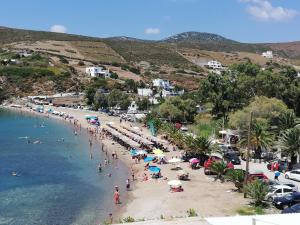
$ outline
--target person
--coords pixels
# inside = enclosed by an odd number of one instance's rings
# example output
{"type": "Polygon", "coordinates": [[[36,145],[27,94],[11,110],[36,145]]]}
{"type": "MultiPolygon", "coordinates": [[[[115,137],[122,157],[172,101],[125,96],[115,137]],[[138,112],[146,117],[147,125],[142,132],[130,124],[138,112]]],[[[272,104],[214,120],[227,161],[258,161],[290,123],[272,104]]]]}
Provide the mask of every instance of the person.
{"type": "Polygon", "coordinates": [[[135,175],[133,169],[131,173],[132,178],[133,182],[135,179],[135,175]]]}
{"type": "Polygon", "coordinates": [[[108,161],[105,157],[105,159],[104,161],[106,166],[108,163],[108,161]]]}
{"type": "Polygon", "coordinates": [[[115,190],[114,195],[114,200],[115,204],[120,204],[120,194],[118,190],[115,190]]]}
{"type": "Polygon", "coordinates": [[[111,224],[113,223],[113,218],[112,213],[109,213],[108,223],[111,224]]]}
{"type": "Polygon", "coordinates": [[[148,177],[146,173],[144,173],[144,176],[143,181],[147,181],[148,179],[148,177]]]}
{"type": "Polygon", "coordinates": [[[130,180],[128,178],[126,181],[126,186],[127,192],[130,188],[130,180]]]}
{"type": "Polygon", "coordinates": [[[114,150],[112,153],[112,159],[116,158],[115,157],[115,153],[116,154],[114,150]]]}
{"type": "Polygon", "coordinates": [[[98,166],[98,170],[101,174],[102,170],[102,166],[100,162],[98,166]]]}
{"type": "Polygon", "coordinates": [[[281,173],[277,170],[276,172],[275,170],[274,176],[275,174],[274,179],[274,180],[279,181],[279,179],[278,179],[281,173]]]}
{"type": "Polygon", "coordinates": [[[234,169],[234,166],[232,162],[231,161],[227,164],[227,168],[230,169],[234,169]]]}

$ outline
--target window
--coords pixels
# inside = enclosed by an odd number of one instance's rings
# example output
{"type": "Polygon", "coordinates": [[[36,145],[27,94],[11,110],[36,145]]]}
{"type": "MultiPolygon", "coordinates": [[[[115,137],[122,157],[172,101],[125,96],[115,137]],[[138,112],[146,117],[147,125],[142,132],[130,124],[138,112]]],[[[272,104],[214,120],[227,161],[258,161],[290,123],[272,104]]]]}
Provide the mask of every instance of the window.
{"type": "Polygon", "coordinates": [[[276,194],[281,193],[282,193],[282,189],[279,189],[275,191],[276,194]]]}
{"type": "Polygon", "coordinates": [[[290,189],[284,188],[283,191],[284,193],[288,193],[293,191],[290,189]]]}

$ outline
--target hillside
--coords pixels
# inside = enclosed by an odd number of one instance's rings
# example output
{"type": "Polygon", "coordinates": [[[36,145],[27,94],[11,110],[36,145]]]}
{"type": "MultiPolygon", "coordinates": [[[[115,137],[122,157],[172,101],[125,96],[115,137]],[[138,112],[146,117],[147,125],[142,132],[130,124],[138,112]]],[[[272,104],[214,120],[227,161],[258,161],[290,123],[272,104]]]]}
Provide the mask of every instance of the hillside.
{"type": "Polygon", "coordinates": [[[129,37],[118,37],[104,38],[89,37],[78,35],[57,33],[42,31],[35,31],[2,27],[0,27],[0,45],[18,42],[55,41],[62,41],[71,42],[71,41],[81,48],[81,51],[89,55],[93,47],[92,42],[96,42],[98,46],[102,46],[100,51],[93,49],[92,57],[101,55],[100,60],[112,62],[113,60],[122,61],[121,58],[129,62],[133,62],[146,61],[153,64],[166,64],[172,66],[176,64],[184,66],[189,65],[189,62],[176,51],[181,48],[190,49],[195,49],[218,52],[241,52],[260,53],[267,50],[272,50],[281,57],[296,59],[300,58],[300,42],[282,43],[263,43],[259,44],[243,43],[233,40],[228,39],[219,35],[215,34],[199,32],[186,32],[172,36],[160,41],[146,41],[129,37]],[[112,58],[104,56],[107,51],[109,56],[114,52],[117,56],[117,58],[113,57],[112,58]],[[80,43],[88,41],[88,45],[80,43]],[[104,46],[105,52],[103,52],[103,47],[104,46]]]}

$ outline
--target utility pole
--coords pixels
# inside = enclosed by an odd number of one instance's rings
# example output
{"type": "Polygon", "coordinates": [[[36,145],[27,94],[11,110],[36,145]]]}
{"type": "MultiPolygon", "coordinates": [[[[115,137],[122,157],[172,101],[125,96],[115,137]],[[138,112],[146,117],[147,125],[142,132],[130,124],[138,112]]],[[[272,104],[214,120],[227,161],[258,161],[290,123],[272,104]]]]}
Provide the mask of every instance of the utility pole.
{"type": "MultiPolygon", "coordinates": [[[[252,123],[253,113],[251,110],[250,117],[250,118],[248,130],[248,144],[247,148],[246,163],[246,172],[244,180],[244,188],[247,184],[249,171],[249,163],[250,155],[251,139],[251,135],[252,123]]],[[[248,197],[247,196],[246,192],[244,190],[244,198],[248,197]]]]}

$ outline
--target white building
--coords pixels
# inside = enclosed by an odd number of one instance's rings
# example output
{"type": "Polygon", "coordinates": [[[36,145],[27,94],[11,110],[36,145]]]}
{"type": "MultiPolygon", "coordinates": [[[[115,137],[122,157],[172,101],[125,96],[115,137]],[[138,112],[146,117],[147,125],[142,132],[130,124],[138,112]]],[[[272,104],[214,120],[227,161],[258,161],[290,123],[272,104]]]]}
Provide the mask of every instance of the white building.
{"type": "Polygon", "coordinates": [[[172,86],[168,80],[159,79],[155,79],[151,82],[153,82],[153,86],[159,88],[165,89],[167,90],[175,88],[172,86]]]}
{"type": "Polygon", "coordinates": [[[272,51],[265,51],[267,52],[264,52],[263,51],[262,56],[268,59],[272,59],[273,58],[273,54],[272,51]]]}
{"type": "Polygon", "coordinates": [[[149,88],[138,88],[137,91],[138,91],[138,95],[146,97],[152,96],[153,95],[153,91],[149,88]]]}
{"type": "Polygon", "coordinates": [[[86,73],[90,75],[92,77],[106,77],[104,78],[110,77],[111,74],[110,74],[109,70],[103,70],[103,68],[101,67],[87,67],[86,69],[86,73]]]}
{"type": "Polygon", "coordinates": [[[163,89],[161,93],[161,96],[164,98],[168,97],[173,96],[183,95],[184,94],[184,90],[179,91],[171,90],[167,90],[163,89]]]}
{"type": "Polygon", "coordinates": [[[210,61],[205,65],[209,68],[215,70],[223,70],[224,68],[224,66],[219,62],[215,60],[211,60],[213,61],[210,61]]]}
{"type": "Polygon", "coordinates": [[[138,107],[135,101],[132,101],[128,108],[128,112],[126,113],[136,113],[138,109],[138,107]]]}

